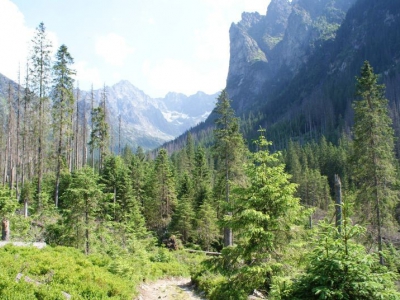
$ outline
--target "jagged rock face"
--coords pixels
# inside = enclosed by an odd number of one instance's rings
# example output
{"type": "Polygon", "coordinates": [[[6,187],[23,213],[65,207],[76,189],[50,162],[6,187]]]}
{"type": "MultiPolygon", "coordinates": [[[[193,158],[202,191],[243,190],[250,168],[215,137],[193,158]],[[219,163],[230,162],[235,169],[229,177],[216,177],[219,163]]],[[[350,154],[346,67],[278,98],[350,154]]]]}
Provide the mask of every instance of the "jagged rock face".
{"type": "Polygon", "coordinates": [[[267,62],[266,55],[260,48],[256,40],[250,35],[249,30],[256,24],[260,23],[262,17],[257,13],[242,13],[242,20],[237,24],[232,24],[229,32],[230,36],[230,58],[228,79],[235,81],[240,86],[243,78],[248,72],[254,62],[258,61],[267,62]]]}
{"type": "Polygon", "coordinates": [[[336,32],[344,19],[346,13],[350,6],[354,1],[303,0],[299,0],[293,3],[293,8],[288,20],[288,24],[285,36],[282,41],[277,50],[281,53],[280,64],[286,67],[295,75],[301,66],[307,62],[309,57],[313,54],[315,49],[319,47],[326,40],[335,38],[336,32]]]}
{"type": "Polygon", "coordinates": [[[230,25],[230,63],[227,81],[227,88],[229,96],[233,99],[233,105],[239,113],[252,105],[252,101],[260,94],[266,82],[273,80],[280,72],[292,77],[296,75],[301,66],[305,64],[314,51],[324,41],[334,38],[336,31],[344,19],[346,11],[356,0],[272,0],[265,17],[256,13],[242,13],[242,19],[239,23],[230,25]]]}

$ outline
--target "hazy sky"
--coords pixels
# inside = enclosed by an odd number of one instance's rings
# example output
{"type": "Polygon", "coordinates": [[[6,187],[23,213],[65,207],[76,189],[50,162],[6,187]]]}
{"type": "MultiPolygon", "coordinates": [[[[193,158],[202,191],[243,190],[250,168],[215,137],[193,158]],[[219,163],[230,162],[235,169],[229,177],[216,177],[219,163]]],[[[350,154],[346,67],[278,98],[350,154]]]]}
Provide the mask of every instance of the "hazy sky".
{"type": "Polygon", "coordinates": [[[192,94],[200,90],[209,93],[217,92],[225,86],[229,60],[229,28],[232,22],[238,22],[243,11],[257,11],[261,14],[265,14],[270,0],[0,0],[0,73],[13,79],[17,78],[19,64],[24,65],[30,48],[29,42],[32,38],[34,29],[43,21],[55,50],[62,44],[66,45],[75,61],[74,67],[77,71],[77,78],[82,89],[90,89],[92,82],[96,90],[104,84],[111,85],[125,78],[152,97],[163,96],[170,91],[192,94]]]}

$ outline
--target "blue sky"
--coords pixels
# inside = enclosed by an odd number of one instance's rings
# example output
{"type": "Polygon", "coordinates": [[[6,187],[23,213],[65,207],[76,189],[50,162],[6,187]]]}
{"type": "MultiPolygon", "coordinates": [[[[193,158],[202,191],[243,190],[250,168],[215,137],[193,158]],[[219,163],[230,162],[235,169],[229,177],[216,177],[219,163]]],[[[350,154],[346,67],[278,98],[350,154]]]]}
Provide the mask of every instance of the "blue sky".
{"type": "Polygon", "coordinates": [[[0,39],[2,43],[0,50],[0,73],[13,79],[17,78],[18,64],[24,64],[28,55],[29,43],[35,28],[43,20],[55,52],[62,43],[66,45],[75,61],[74,67],[77,71],[77,79],[82,89],[89,89],[92,83],[95,89],[107,85],[111,85],[123,79],[127,80],[152,97],[160,97],[171,91],[192,94],[200,90],[209,93],[217,92],[225,86],[229,60],[229,27],[232,22],[239,22],[242,11],[257,11],[261,14],[265,14],[270,0],[0,0],[0,39]]]}

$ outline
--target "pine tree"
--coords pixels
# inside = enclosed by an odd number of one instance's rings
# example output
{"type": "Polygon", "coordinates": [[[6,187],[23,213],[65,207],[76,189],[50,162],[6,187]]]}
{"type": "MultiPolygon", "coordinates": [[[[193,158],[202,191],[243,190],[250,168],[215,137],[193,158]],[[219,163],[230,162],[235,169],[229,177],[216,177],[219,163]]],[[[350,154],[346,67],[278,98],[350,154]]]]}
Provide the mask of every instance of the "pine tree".
{"type": "Polygon", "coordinates": [[[41,208],[41,189],[43,174],[43,155],[46,151],[45,147],[46,133],[46,124],[48,124],[47,113],[49,110],[48,92],[51,73],[51,60],[50,56],[51,48],[51,44],[47,37],[46,29],[42,21],[36,29],[35,35],[32,41],[32,55],[30,59],[31,87],[37,97],[37,103],[35,103],[35,108],[36,113],[35,122],[35,130],[37,137],[37,157],[36,162],[37,178],[37,194],[39,206],[41,208]]]}
{"type": "Polygon", "coordinates": [[[394,208],[398,201],[398,195],[393,186],[395,182],[394,151],[394,134],[391,126],[392,122],[388,113],[388,102],[385,98],[385,89],[383,85],[377,84],[378,76],[374,74],[371,65],[366,61],[361,70],[361,76],[357,78],[357,101],[354,102],[355,119],[354,130],[354,176],[359,189],[357,197],[357,202],[363,216],[377,231],[378,250],[380,254],[380,263],[383,264],[384,260],[382,254],[382,226],[388,221],[390,221],[394,208]]]}
{"type": "Polygon", "coordinates": [[[187,170],[191,173],[193,169],[194,159],[194,152],[195,154],[194,143],[193,138],[190,132],[188,132],[187,137],[185,151],[186,149],[187,165],[187,170]]]}
{"type": "Polygon", "coordinates": [[[171,227],[172,231],[178,232],[181,238],[184,243],[188,241],[189,236],[191,236],[193,228],[193,224],[195,216],[194,209],[194,194],[193,183],[189,174],[185,171],[179,184],[178,197],[178,203],[172,217],[171,223],[171,227]]]}
{"type": "Polygon", "coordinates": [[[207,200],[201,204],[198,211],[196,220],[196,229],[198,241],[206,251],[210,251],[213,243],[217,241],[220,235],[219,230],[217,223],[218,221],[217,214],[210,202],[210,200],[207,200]]]}
{"type": "Polygon", "coordinates": [[[105,218],[112,220],[112,225],[116,230],[118,234],[115,234],[114,238],[116,239],[120,238],[123,245],[125,245],[132,237],[132,235],[139,236],[145,232],[144,219],[140,211],[140,207],[135,198],[130,179],[131,179],[128,168],[124,163],[121,157],[111,155],[106,158],[102,171],[101,180],[104,193],[112,194],[111,202],[104,202],[103,207],[105,218]]]}
{"type": "MultiPolygon", "coordinates": [[[[262,131],[256,144],[258,151],[252,155],[252,160],[247,164],[246,171],[249,181],[248,186],[235,188],[232,195],[235,199],[236,207],[235,215],[224,218],[224,223],[235,230],[237,234],[235,245],[223,251],[220,261],[228,275],[229,279],[226,284],[225,290],[234,290],[247,296],[254,289],[268,289],[273,275],[280,267],[279,255],[293,236],[292,228],[302,216],[302,209],[298,200],[295,196],[296,184],[290,183],[290,175],[285,172],[285,166],[281,163],[280,152],[270,154],[267,148],[270,144],[265,138],[262,131]]],[[[243,299],[236,294],[237,298],[231,299],[243,299]]]]}
{"type": "Polygon", "coordinates": [[[97,176],[93,172],[91,168],[85,167],[77,171],[72,174],[71,182],[63,194],[61,195],[62,201],[66,207],[64,214],[65,221],[64,234],[69,237],[69,245],[84,250],[87,255],[91,252],[91,248],[92,234],[96,225],[95,220],[101,201],[104,196],[97,182],[97,176]]]}
{"type": "Polygon", "coordinates": [[[164,233],[171,220],[172,213],[176,203],[176,199],[175,184],[166,149],[161,149],[155,161],[154,169],[147,185],[147,193],[144,208],[144,213],[148,227],[151,229],[156,230],[160,236],[164,233]]]}
{"type": "Polygon", "coordinates": [[[53,67],[53,75],[54,73],[52,94],[53,102],[53,124],[54,136],[57,140],[56,153],[56,175],[55,198],[55,206],[58,207],[60,175],[62,164],[62,157],[66,158],[67,152],[71,149],[68,149],[68,141],[72,134],[70,121],[73,113],[74,104],[73,85],[74,80],[71,76],[75,75],[75,71],[70,68],[69,65],[73,64],[73,59],[68,51],[67,47],[65,45],[61,45],[56,55],[56,61],[53,67]]]}
{"type": "Polygon", "coordinates": [[[211,193],[210,171],[208,166],[207,161],[206,153],[204,148],[200,146],[196,149],[194,161],[193,177],[194,187],[194,193],[195,205],[198,209],[206,200],[210,198],[211,193]]]}
{"type": "MultiPolygon", "coordinates": [[[[216,126],[214,133],[215,143],[214,148],[215,154],[218,159],[218,163],[219,175],[216,194],[218,198],[223,198],[226,205],[232,206],[230,195],[230,187],[232,182],[240,180],[241,170],[245,149],[243,138],[239,130],[239,122],[230,104],[230,100],[225,89],[219,95],[215,110],[219,117],[215,120],[216,126]]],[[[233,236],[231,228],[224,228],[224,246],[229,246],[233,244],[233,236]]],[[[232,211],[226,211],[225,214],[232,215],[232,211]]]]}
{"type": "Polygon", "coordinates": [[[94,149],[98,148],[99,152],[99,171],[101,170],[105,157],[108,152],[109,138],[109,126],[107,122],[106,113],[106,100],[107,98],[105,85],[102,94],[102,98],[101,102],[97,108],[92,108],[92,116],[91,120],[92,124],[92,131],[90,136],[90,140],[89,144],[91,148],[92,156],[92,160],[94,160],[94,149]]]}

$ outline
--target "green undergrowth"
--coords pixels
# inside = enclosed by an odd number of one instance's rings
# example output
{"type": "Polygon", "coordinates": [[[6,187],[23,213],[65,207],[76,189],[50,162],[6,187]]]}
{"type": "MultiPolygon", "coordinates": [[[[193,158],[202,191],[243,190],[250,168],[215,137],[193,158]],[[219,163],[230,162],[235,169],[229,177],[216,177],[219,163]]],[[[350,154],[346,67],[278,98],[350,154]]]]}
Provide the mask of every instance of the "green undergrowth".
{"type": "Polygon", "coordinates": [[[190,254],[182,251],[171,252],[163,248],[158,248],[133,254],[120,255],[112,257],[105,254],[95,254],[87,256],[74,248],[64,247],[47,247],[41,250],[30,247],[17,247],[8,245],[0,249],[0,299],[65,299],[63,292],[70,294],[73,299],[133,299],[137,293],[137,287],[140,282],[155,280],[162,277],[187,276],[193,271],[203,258],[202,256],[190,254]],[[20,281],[16,280],[18,274],[22,274],[20,281]]]}

